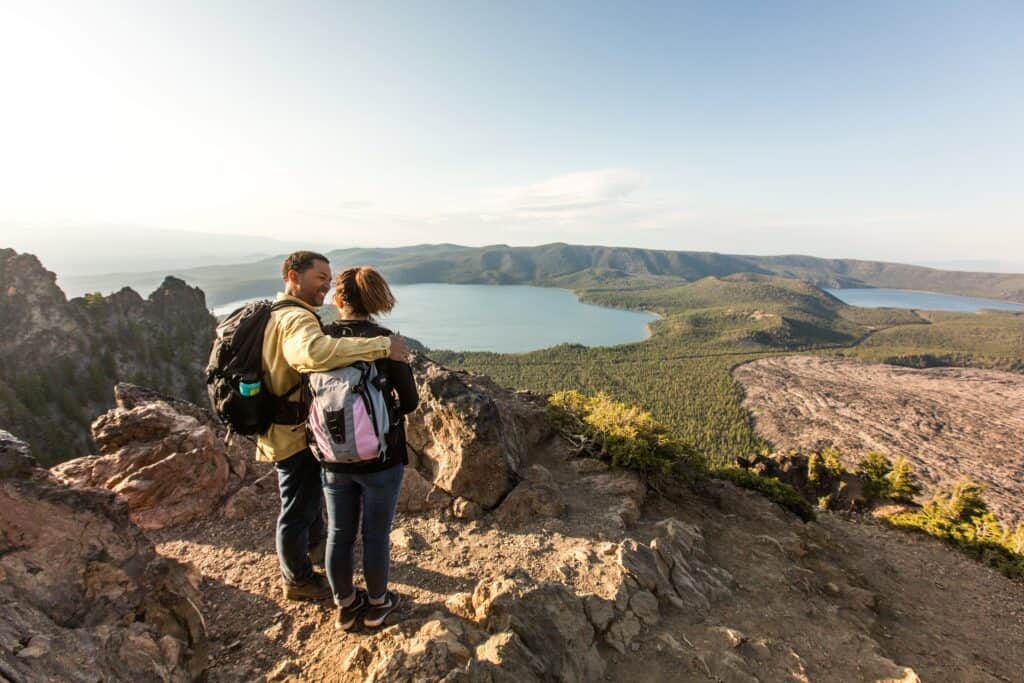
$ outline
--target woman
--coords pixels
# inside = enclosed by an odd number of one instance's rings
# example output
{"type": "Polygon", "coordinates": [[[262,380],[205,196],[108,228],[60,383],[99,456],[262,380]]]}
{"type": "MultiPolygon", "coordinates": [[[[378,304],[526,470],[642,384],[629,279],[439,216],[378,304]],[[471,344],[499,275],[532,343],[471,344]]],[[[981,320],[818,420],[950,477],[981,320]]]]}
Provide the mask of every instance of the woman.
{"type": "MultiPolygon", "coordinates": [[[[392,426],[387,438],[386,457],[382,460],[355,464],[323,463],[323,484],[329,525],[325,566],[338,611],[335,627],[347,630],[353,628],[359,619],[367,627],[379,627],[398,603],[398,595],[388,589],[390,554],[389,537],[404,472],[408,459],[404,426],[404,415],[413,411],[418,404],[418,393],[410,366],[406,363],[383,359],[376,361],[377,371],[390,381],[389,397],[394,407],[392,426]],[[366,591],[354,588],[354,544],[360,525],[363,539],[366,591]]],[[[376,337],[392,333],[374,322],[373,316],[391,311],[396,301],[387,283],[377,270],[367,267],[348,268],[336,277],[334,301],[339,311],[339,321],[326,327],[325,331],[332,336],[376,337]]]]}

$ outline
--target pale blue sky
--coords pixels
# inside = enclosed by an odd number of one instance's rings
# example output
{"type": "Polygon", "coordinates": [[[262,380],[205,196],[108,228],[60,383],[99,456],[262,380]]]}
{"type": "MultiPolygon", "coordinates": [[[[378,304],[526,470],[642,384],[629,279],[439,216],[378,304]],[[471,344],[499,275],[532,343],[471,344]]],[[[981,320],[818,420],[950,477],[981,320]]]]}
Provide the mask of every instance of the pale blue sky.
{"type": "Polygon", "coordinates": [[[127,226],[258,235],[286,240],[309,235],[317,244],[386,245],[432,242],[533,244],[560,241],[751,253],[799,253],[908,261],[977,260],[1024,261],[1024,2],[913,2],[499,3],[407,3],[79,2],[5,4],[0,10],[0,75],[7,87],[0,128],[0,232],[14,240],[79,226],[127,226]]]}

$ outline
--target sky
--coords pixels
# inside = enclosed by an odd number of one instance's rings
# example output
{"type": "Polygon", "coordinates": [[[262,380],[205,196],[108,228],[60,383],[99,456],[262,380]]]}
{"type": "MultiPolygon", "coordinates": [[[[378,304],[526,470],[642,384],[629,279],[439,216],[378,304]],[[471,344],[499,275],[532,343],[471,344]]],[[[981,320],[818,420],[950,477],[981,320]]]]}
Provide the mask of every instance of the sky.
{"type": "Polygon", "coordinates": [[[182,249],[206,232],[341,247],[437,243],[530,245],[556,241],[754,254],[792,253],[924,263],[967,263],[1024,269],[1024,2],[586,2],[134,2],[0,3],[0,246],[62,250],[64,260],[87,259],[80,242],[93,237],[130,251],[130,241],[180,230],[182,249]]]}

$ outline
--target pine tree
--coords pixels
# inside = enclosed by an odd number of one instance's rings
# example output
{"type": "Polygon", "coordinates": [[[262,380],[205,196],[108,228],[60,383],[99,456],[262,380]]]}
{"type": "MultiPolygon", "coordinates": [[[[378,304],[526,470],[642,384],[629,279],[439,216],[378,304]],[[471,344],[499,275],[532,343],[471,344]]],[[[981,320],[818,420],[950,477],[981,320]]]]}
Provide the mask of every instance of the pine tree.
{"type": "Polygon", "coordinates": [[[856,473],[866,479],[865,492],[869,499],[887,498],[889,491],[889,481],[886,477],[892,471],[892,465],[883,454],[876,452],[868,452],[857,466],[856,473]]]}
{"type": "Polygon", "coordinates": [[[913,502],[914,497],[921,492],[921,487],[910,463],[902,456],[898,456],[893,464],[892,469],[886,477],[888,484],[887,497],[895,501],[909,503],[913,502]]]}

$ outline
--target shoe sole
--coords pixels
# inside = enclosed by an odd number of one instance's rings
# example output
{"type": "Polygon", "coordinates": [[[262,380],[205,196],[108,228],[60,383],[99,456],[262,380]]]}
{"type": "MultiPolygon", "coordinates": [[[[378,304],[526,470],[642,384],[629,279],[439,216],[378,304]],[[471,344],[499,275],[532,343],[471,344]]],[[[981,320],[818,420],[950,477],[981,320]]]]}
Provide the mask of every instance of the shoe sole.
{"type": "MultiPolygon", "coordinates": [[[[342,622],[338,620],[335,621],[334,628],[338,630],[349,631],[354,629],[361,615],[367,607],[368,603],[365,597],[359,597],[357,594],[357,600],[362,600],[362,605],[356,609],[350,621],[346,622],[342,622]]],[[[360,589],[359,594],[364,594],[360,589]]]]}
{"type": "Polygon", "coordinates": [[[337,630],[350,631],[355,627],[357,620],[357,616],[352,618],[349,622],[345,623],[340,622],[336,621],[334,627],[337,630]]]}
{"type": "MultiPolygon", "coordinates": [[[[369,628],[376,628],[383,624],[387,617],[389,615],[397,608],[400,602],[400,599],[397,593],[392,593],[394,599],[388,611],[377,620],[371,620],[364,618],[363,625],[369,628]]],[[[375,606],[371,604],[368,608],[372,608],[375,606]]]]}
{"type": "Polygon", "coordinates": [[[352,617],[348,622],[335,621],[334,627],[338,630],[349,631],[353,630],[356,626],[362,613],[366,608],[365,603],[352,617]]]}
{"type": "Polygon", "coordinates": [[[325,595],[317,597],[315,596],[293,596],[285,595],[285,599],[292,602],[321,602],[331,597],[330,593],[325,595]]]}

